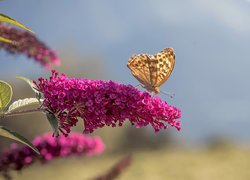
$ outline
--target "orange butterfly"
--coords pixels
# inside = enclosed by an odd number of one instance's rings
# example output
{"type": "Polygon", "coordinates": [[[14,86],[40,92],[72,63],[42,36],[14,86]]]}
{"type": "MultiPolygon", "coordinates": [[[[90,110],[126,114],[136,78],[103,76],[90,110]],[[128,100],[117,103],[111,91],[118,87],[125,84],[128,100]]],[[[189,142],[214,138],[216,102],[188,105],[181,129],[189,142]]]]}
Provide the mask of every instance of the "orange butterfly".
{"type": "Polygon", "coordinates": [[[132,56],[128,61],[127,67],[130,69],[133,76],[141,83],[144,88],[150,92],[156,93],[156,94],[160,93],[160,88],[159,88],[169,77],[174,67],[175,63],[175,55],[173,49],[174,48],[167,48],[162,51],[161,52],[154,55],[144,54],[140,54],[132,56]]]}

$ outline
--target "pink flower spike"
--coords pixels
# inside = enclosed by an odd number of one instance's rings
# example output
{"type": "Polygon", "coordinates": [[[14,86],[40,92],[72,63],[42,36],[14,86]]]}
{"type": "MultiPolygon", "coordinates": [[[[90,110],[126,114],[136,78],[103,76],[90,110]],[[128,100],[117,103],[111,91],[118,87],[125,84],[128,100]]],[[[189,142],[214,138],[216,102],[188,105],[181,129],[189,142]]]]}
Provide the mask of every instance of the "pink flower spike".
{"type": "Polygon", "coordinates": [[[38,62],[44,67],[50,69],[52,65],[53,64],[58,65],[60,64],[60,60],[57,55],[56,52],[50,49],[33,34],[29,32],[20,30],[10,26],[0,23],[0,36],[11,40],[16,42],[15,44],[7,43],[0,41],[0,48],[4,49],[8,52],[12,54],[23,54],[30,58],[34,59],[38,62]]]}
{"type": "Polygon", "coordinates": [[[40,152],[40,157],[32,150],[26,146],[20,146],[17,144],[12,144],[6,151],[1,154],[0,159],[0,171],[3,176],[7,176],[9,169],[20,170],[24,167],[31,165],[35,161],[47,162],[60,157],[65,157],[73,155],[84,156],[82,155],[89,156],[101,154],[105,150],[105,146],[102,140],[98,137],[87,137],[80,133],[71,133],[68,137],[60,136],[56,138],[52,137],[52,133],[46,133],[43,135],[35,138],[32,143],[40,152]]]}
{"type": "Polygon", "coordinates": [[[54,114],[57,118],[59,122],[59,129],[64,135],[68,135],[72,126],[76,125],[78,118],[82,118],[84,122],[84,133],[91,133],[96,129],[105,126],[109,126],[116,127],[117,125],[122,126],[125,120],[129,120],[132,124],[139,128],[150,125],[154,128],[155,132],[158,132],[159,130],[168,128],[167,124],[168,124],[174,127],[178,130],[180,130],[180,121],[176,120],[181,117],[181,113],[179,109],[173,106],[169,105],[158,97],[153,98],[149,93],[141,91],[130,85],[120,84],[112,81],[94,80],[90,80],[82,78],[68,78],[65,74],[60,75],[54,70],[52,70],[52,75],[49,79],[39,78],[38,82],[34,81],[38,90],[44,95],[43,107],[49,112],[54,114]]]}

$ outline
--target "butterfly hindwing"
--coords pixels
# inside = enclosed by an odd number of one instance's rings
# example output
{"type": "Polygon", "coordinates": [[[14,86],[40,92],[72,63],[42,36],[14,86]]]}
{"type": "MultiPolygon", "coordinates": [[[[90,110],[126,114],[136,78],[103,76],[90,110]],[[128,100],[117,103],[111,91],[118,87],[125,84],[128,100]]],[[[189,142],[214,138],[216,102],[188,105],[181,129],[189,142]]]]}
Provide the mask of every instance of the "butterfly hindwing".
{"type": "Polygon", "coordinates": [[[135,55],[130,58],[128,62],[128,67],[131,71],[133,76],[141,83],[144,85],[150,84],[150,73],[148,63],[148,59],[149,59],[147,55],[143,54],[138,54],[140,55],[135,55]]]}

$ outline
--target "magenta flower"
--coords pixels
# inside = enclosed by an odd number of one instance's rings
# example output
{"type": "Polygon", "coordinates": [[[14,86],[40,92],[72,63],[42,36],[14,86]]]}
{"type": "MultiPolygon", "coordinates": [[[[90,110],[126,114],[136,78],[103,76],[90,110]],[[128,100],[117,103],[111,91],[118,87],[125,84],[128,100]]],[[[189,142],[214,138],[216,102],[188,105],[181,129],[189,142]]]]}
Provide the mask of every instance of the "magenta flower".
{"type": "Polygon", "coordinates": [[[0,24],[0,33],[1,37],[2,37],[12,40],[16,42],[15,44],[6,43],[2,41],[0,41],[0,48],[4,48],[7,51],[12,54],[18,54],[18,53],[27,55],[29,58],[33,58],[37,61],[43,66],[47,68],[50,68],[52,64],[60,65],[60,61],[57,56],[56,52],[48,48],[44,43],[37,39],[35,35],[29,32],[20,30],[13,27],[8,26],[1,23],[0,24]]]}
{"type": "Polygon", "coordinates": [[[80,155],[78,156],[86,155],[88,156],[100,154],[104,151],[105,145],[99,137],[87,137],[80,133],[71,133],[68,137],[60,136],[56,138],[52,137],[52,133],[47,133],[43,135],[38,137],[33,140],[33,145],[40,151],[40,156],[36,154],[33,150],[26,146],[19,146],[16,144],[12,144],[8,150],[1,154],[0,161],[0,170],[3,176],[8,177],[8,170],[13,169],[20,170],[24,167],[28,166],[37,160],[43,162],[47,162],[55,158],[62,157],[66,157],[72,155],[80,155]]]}
{"type": "Polygon", "coordinates": [[[60,77],[57,72],[53,70],[50,79],[39,78],[39,83],[34,81],[38,90],[44,95],[43,107],[49,112],[54,114],[57,118],[59,122],[59,130],[65,135],[70,134],[70,128],[76,124],[79,118],[82,118],[84,122],[84,133],[92,133],[95,129],[100,128],[106,125],[114,127],[118,125],[121,127],[125,120],[129,120],[132,124],[139,128],[150,124],[154,129],[156,133],[158,130],[168,128],[167,123],[180,131],[180,123],[177,119],[181,117],[180,110],[173,106],[168,105],[167,102],[163,102],[157,97],[153,98],[149,93],[140,91],[131,85],[125,85],[110,81],[94,80],[70,78],[63,74],[60,77]]]}

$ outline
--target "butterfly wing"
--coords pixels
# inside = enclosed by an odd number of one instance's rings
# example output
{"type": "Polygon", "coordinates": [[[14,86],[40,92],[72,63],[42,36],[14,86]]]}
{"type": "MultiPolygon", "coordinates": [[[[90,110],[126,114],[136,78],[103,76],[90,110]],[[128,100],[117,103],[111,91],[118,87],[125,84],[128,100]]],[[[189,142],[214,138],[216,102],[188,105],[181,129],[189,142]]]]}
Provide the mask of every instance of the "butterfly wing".
{"type": "Polygon", "coordinates": [[[151,76],[151,80],[152,86],[156,87],[160,87],[169,77],[171,74],[175,64],[175,55],[173,49],[174,48],[167,48],[165,49],[159,53],[155,54],[152,59],[153,59],[152,63],[150,65],[150,74],[152,74],[151,76]]]}
{"type": "Polygon", "coordinates": [[[139,55],[135,55],[130,58],[127,65],[129,69],[130,69],[133,76],[141,83],[145,86],[147,86],[152,83],[151,82],[149,66],[148,61],[149,63],[149,58],[147,54],[137,54],[139,55]]]}
{"type": "Polygon", "coordinates": [[[155,87],[153,86],[157,83],[158,71],[158,61],[155,57],[154,55],[149,55],[149,59],[148,63],[150,75],[150,82],[151,86],[155,87]]]}

